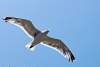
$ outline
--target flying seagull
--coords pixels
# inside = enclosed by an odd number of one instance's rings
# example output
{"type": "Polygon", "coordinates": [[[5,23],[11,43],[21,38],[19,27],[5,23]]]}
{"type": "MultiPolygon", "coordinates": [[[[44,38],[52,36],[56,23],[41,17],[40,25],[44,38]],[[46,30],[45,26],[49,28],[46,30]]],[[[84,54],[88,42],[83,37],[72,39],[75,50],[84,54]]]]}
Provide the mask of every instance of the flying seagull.
{"type": "Polygon", "coordinates": [[[12,24],[22,29],[32,40],[32,41],[27,44],[26,47],[31,49],[36,47],[36,45],[40,44],[41,42],[41,44],[49,47],[55,49],[61,53],[66,59],[67,57],[69,61],[74,62],[72,61],[76,59],[75,58],[73,54],[69,48],[63,43],[65,42],[63,42],[59,39],[53,38],[48,36],[48,32],[50,31],[47,30],[43,32],[42,32],[35,27],[30,20],[20,18],[12,17],[6,17],[2,20],[5,20],[5,22],[12,24]]]}

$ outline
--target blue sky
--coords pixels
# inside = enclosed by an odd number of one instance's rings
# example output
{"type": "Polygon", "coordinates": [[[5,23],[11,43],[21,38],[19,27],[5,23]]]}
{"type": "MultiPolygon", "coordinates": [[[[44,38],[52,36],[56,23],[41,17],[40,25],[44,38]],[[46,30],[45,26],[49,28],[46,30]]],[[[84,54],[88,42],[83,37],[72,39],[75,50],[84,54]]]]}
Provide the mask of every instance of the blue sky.
{"type": "Polygon", "coordinates": [[[76,57],[76,61],[73,63],[69,63],[67,59],[66,59],[57,52],[51,49],[44,46],[39,45],[34,52],[32,52],[26,49],[25,46],[30,40],[30,38],[25,35],[20,29],[15,26],[8,24],[4,23],[4,21],[2,20],[0,20],[0,67],[7,67],[10,63],[11,67],[88,67],[96,67],[100,66],[100,23],[100,4],[99,6],[100,1],[98,0],[0,0],[0,18],[7,16],[12,16],[16,17],[25,18],[33,21],[33,23],[38,29],[42,31],[42,30],[46,29],[50,30],[49,36],[56,37],[54,38],[62,39],[74,53],[76,57]]]}

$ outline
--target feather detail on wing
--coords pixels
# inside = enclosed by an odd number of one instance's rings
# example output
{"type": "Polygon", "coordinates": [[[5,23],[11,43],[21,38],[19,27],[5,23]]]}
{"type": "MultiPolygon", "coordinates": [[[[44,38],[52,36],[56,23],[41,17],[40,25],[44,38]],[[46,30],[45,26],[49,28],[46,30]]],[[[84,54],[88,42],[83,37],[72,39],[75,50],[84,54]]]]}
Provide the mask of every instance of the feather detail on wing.
{"type": "Polygon", "coordinates": [[[24,29],[31,35],[35,37],[39,32],[40,34],[40,31],[34,26],[30,20],[22,19],[21,18],[21,22],[25,23],[24,24],[24,29]]]}
{"type": "Polygon", "coordinates": [[[51,46],[49,47],[55,48],[62,54],[66,57],[65,58],[67,57],[69,61],[70,61],[74,62],[72,61],[76,59],[75,58],[73,54],[70,50],[61,40],[52,38],[47,36],[45,40],[42,42],[47,45],[45,46],[51,46]]]}

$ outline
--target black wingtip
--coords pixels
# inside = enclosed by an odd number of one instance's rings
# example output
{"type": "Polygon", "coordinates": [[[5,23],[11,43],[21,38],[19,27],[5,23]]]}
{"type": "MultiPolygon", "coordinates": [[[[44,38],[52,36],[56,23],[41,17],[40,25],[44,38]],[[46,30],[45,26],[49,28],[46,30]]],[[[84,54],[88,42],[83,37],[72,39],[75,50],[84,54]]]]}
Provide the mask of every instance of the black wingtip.
{"type": "Polygon", "coordinates": [[[71,53],[70,55],[69,62],[73,62],[75,59],[74,55],[71,53]]]}

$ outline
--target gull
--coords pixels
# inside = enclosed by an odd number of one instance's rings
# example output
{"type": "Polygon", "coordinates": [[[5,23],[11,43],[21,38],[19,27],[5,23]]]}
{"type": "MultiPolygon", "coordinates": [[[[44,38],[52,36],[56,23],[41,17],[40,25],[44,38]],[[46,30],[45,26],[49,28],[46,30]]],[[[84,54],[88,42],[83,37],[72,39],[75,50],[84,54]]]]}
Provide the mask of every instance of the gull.
{"type": "Polygon", "coordinates": [[[68,47],[66,44],[65,46],[65,44],[62,40],[50,37],[49,35],[48,37],[49,30],[44,31],[42,32],[35,27],[32,23],[33,22],[27,19],[12,17],[5,17],[3,20],[8,23],[12,24],[22,29],[32,40],[32,41],[27,44],[26,47],[30,49],[34,49],[38,44],[42,44],[43,45],[51,48],[54,49],[64,56],[66,59],[67,57],[69,61],[73,62],[74,59],[75,61],[75,57],[71,51],[68,47]]]}

